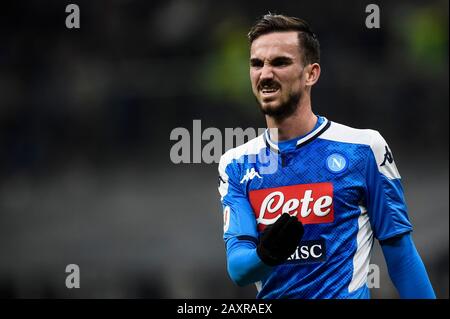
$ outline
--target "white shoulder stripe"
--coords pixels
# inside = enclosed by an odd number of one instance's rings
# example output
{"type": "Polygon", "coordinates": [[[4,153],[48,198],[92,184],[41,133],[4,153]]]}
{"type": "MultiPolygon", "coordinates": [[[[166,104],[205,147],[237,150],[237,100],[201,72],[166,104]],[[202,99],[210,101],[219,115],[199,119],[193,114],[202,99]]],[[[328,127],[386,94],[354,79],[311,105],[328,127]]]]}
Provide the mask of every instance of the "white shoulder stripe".
{"type": "Polygon", "coordinates": [[[357,129],[333,122],[331,122],[330,128],[318,137],[324,139],[340,142],[358,144],[370,145],[373,137],[373,130],[365,129],[357,129]]]}
{"type": "Polygon", "coordinates": [[[227,166],[234,160],[240,159],[243,155],[257,155],[262,149],[266,147],[265,141],[262,134],[244,144],[237,147],[229,150],[220,158],[219,167],[218,169],[221,180],[219,187],[219,192],[221,196],[221,201],[225,197],[228,192],[228,181],[229,177],[226,171],[227,166]]]}

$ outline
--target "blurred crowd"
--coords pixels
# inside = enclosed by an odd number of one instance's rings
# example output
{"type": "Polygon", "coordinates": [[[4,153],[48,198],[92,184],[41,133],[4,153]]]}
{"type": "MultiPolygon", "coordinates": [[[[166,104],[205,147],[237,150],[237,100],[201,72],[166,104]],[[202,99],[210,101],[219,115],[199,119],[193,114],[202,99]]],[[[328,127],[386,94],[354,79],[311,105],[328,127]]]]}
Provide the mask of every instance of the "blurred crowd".
{"type": "MultiPolygon", "coordinates": [[[[252,96],[248,74],[248,29],[258,17],[270,11],[301,17],[310,22],[321,43],[322,75],[312,94],[313,110],[330,119],[353,127],[378,129],[388,141],[403,179],[416,242],[439,298],[448,298],[449,201],[448,192],[448,1],[377,1],[381,11],[380,29],[366,29],[365,1],[349,1],[342,4],[330,1],[272,1],[246,2],[234,0],[223,2],[193,0],[149,1],[114,0],[75,1],[81,12],[80,29],[66,29],[66,1],[19,0],[3,3],[0,29],[0,297],[74,298],[209,298],[254,297],[255,287],[237,288],[227,277],[215,164],[173,164],[170,160],[170,131],[177,127],[191,128],[193,119],[201,119],[203,127],[264,127],[265,123],[252,96]],[[81,272],[81,289],[69,290],[64,286],[65,266],[71,263],[79,264],[81,272]]],[[[375,247],[373,262],[379,263],[383,277],[380,289],[372,289],[373,297],[395,298],[380,251],[375,247]]]]}

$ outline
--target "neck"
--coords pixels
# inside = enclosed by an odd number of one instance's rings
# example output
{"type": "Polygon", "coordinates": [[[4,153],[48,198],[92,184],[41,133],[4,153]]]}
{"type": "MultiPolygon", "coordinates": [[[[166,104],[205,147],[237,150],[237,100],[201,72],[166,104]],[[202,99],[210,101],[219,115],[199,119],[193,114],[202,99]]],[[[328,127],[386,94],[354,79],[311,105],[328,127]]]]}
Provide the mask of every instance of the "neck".
{"type": "Polygon", "coordinates": [[[278,131],[278,136],[273,136],[272,138],[274,142],[285,141],[306,134],[312,130],[316,124],[317,118],[312,111],[310,101],[310,99],[303,101],[300,98],[299,104],[295,112],[289,117],[280,119],[266,115],[267,128],[271,129],[276,128],[278,131]]]}

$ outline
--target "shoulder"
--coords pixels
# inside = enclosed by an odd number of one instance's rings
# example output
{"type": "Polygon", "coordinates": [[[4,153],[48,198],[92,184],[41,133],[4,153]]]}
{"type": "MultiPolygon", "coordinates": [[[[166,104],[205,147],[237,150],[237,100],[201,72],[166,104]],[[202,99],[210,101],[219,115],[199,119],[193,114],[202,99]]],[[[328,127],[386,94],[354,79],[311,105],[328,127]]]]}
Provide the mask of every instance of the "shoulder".
{"type": "Polygon", "coordinates": [[[396,165],[394,161],[392,152],[383,136],[377,130],[369,129],[359,129],[333,122],[332,121],[329,129],[322,134],[319,138],[337,142],[365,145],[372,155],[370,156],[375,162],[378,167],[378,169],[382,174],[391,179],[400,178],[396,165]]]}
{"type": "Polygon", "coordinates": [[[330,127],[319,138],[339,142],[346,143],[366,145],[371,147],[375,147],[376,145],[384,143],[384,139],[378,131],[371,129],[361,129],[355,128],[345,125],[334,122],[330,122],[330,127]]]}
{"type": "Polygon", "coordinates": [[[237,147],[230,149],[223,154],[220,159],[219,164],[219,171],[224,172],[227,166],[234,162],[238,163],[242,161],[246,156],[255,155],[259,154],[261,150],[265,148],[266,146],[263,136],[264,135],[260,135],[255,138],[237,147]]]}
{"type": "Polygon", "coordinates": [[[230,181],[237,181],[240,175],[241,169],[239,165],[244,162],[246,156],[259,154],[259,153],[265,146],[265,142],[262,134],[244,144],[241,145],[235,148],[230,149],[221,156],[218,169],[219,173],[219,191],[222,199],[228,194],[228,190],[230,181]]]}

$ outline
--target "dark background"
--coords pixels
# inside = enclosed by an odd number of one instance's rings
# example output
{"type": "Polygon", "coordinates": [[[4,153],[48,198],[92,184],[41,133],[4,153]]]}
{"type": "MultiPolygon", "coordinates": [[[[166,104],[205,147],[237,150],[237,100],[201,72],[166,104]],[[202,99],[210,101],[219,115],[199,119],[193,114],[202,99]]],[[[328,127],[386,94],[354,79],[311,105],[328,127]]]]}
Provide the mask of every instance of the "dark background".
{"type": "MultiPolygon", "coordinates": [[[[349,126],[378,129],[390,144],[403,180],[411,220],[415,226],[414,239],[426,266],[438,297],[449,298],[448,98],[448,1],[236,1],[75,1],[81,12],[81,29],[65,28],[67,1],[18,1],[2,2],[0,27],[0,296],[16,298],[212,298],[255,297],[256,287],[237,288],[227,276],[222,234],[222,216],[217,189],[217,164],[173,164],[168,156],[174,141],[168,139],[173,128],[184,127],[192,132],[192,120],[201,119],[203,128],[265,127],[265,123],[251,92],[248,71],[248,46],[246,34],[256,18],[270,11],[304,18],[310,22],[322,43],[322,76],[313,90],[313,107],[316,113],[349,126]],[[72,263],[79,265],[81,272],[81,289],[65,288],[65,266],[72,263]],[[370,3],[379,4],[381,12],[381,29],[367,29],[365,7],[370,3]]],[[[376,243],[372,261],[381,267],[381,288],[371,290],[374,298],[398,298],[389,279],[380,249],[376,243]]]]}

